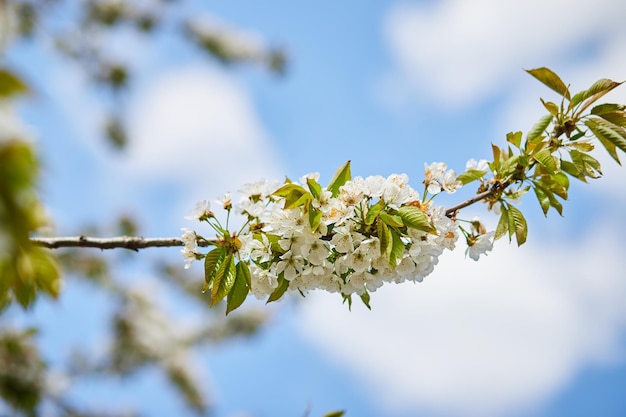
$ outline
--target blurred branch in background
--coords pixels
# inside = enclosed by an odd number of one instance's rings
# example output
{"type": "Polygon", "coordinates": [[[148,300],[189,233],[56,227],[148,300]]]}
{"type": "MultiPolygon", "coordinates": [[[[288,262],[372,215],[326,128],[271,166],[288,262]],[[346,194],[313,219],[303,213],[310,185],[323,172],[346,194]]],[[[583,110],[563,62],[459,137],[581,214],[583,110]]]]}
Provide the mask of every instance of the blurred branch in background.
{"type": "MultiPolygon", "coordinates": [[[[129,262],[140,262],[128,258],[68,250],[54,255],[40,246],[58,247],[62,241],[33,241],[29,238],[51,224],[40,201],[38,183],[39,163],[36,149],[14,108],[17,101],[32,96],[37,86],[47,83],[44,73],[30,67],[21,67],[18,57],[22,47],[45,56],[51,51],[61,57],[60,64],[79,72],[89,85],[85,93],[94,95],[106,116],[100,132],[112,147],[122,151],[132,138],[127,133],[124,103],[136,80],[134,56],[125,56],[114,41],[115,37],[136,36],[148,47],[157,48],[159,38],[168,37],[188,45],[190,50],[206,56],[210,65],[257,65],[277,75],[284,75],[286,59],[282,50],[269,46],[258,37],[210,18],[201,18],[196,7],[184,1],[158,0],[143,2],[116,0],[0,0],[0,414],[31,416],[119,416],[142,415],[141,404],[137,410],[120,409],[112,401],[108,410],[97,409],[76,399],[71,390],[85,381],[101,382],[137,375],[148,369],[157,369],[195,414],[204,415],[210,412],[212,401],[205,386],[196,378],[192,358],[207,346],[230,342],[235,338],[255,336],[269,318],[267,313],[250,308],[228,318],[209,310],[208,300],[201,296],[201,279],[192,281],[174,273],[178,268],[163,262],[144,278],[119,279],[129,262]],[[37,336],[46,330],[46,320],[24,325],[24,312],[15,305],[31,309],[40,293],[57,298],[62,285],[86,285],[94,296],[105,294],[112,307],[101,319],[108,323],[105,347],[77,346],[61,360],[52,360],[37,336]],[[166,311],[164,305],[170,296],[187,298],[186,307],[194,306],[195,315],[185,316],[186,327],[181,326],[180,312],[166,311]],[[160,298],[144,289],[155,283],[167,289],[160,298]]],[[[105,245],[136,250],[142,247],[181,245],[181,240],[124,238],[105,245]]],[[[131,218],[120,216],[119,224],[108,228],[101,225],[82,232],[93,234],[139,235],[139,229],[131,218]]],[[[78,236],[75,241],[102,247],[102,242],[78,236]]],[[[39,141],[51,140],[46,131],[39,131],[39,141]]]]}

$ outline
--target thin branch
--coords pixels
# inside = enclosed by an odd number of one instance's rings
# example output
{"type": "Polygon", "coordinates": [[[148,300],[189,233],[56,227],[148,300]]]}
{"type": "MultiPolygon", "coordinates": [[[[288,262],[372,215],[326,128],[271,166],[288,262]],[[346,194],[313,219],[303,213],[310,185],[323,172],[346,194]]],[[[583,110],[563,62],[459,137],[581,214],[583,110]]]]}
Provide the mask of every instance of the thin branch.
{"type": "MultiPolygon", "coordinates": [[[[148,238],[128,236],[123,236],[107,238],[99,238],[83,236],[78,236],[74,237],[33,237],[29,240],[36,245],[51,249],[55,249],[67,247],[95,248],[103,250],[121,248],[137,251],[141,249],[152,247],[179,247],[184,246],[184,242],[178,237],[162,238],[148,238]]],[[[488,190],[478,194],[467,200],[446,209],[445,214],[448,217],[453,217],[458,211],[475,203],[485,199],[491,196],[497,191],[508,186],[500,183],[500,187],[494,186],[488,190]]],[[[205,247],[215,243],[211,240],[198,239],[198,246],[205,247]]]]}
{"type": "MultiPolygon", "coordinates": [[[[75,237],[55,237],[51,238],[37,237],[30,238],[31,242],[37,245],[51,249],[55,249],[63,247],[73,247],[107,249],[111,249],[122,248],[137,251],[141,249],[152,247],[177,247],[184,246],[184,242],[179,237],[171,238],[149,238],[125,236],[106,238],[98,238],[83,236],[75,237]]],[[[209,246],[213,242],[206,240],[198,240],[198,246],[209,246]]]]}
{"type": "Polygon", "coordinates": [[[494,194],[496,190],[494,187],[488,190],[478,194],[471,198],[446,209],[445,214],[448,217],[452,217],[460,210],[473,204],[489,197],[494,194]]]}

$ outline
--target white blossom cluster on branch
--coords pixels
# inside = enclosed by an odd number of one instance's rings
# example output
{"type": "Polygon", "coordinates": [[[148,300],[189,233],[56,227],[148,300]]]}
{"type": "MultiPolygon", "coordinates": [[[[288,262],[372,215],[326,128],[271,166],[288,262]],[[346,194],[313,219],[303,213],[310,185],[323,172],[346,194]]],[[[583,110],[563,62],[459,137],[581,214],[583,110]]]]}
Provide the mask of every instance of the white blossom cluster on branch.
{"type": "MultiPolygon", "coordinates": [[[[233,205],[229,193],[218,202],[229,214],[233,211],[246,218],[245,227],[233,234],[218,221],[208,201],[199,202],[189,218],[208,223],[217,233],[216,248],[207,255],[198,251],[198,243],[208,239],[185,227],[182,239],[186,246],[182,251],[189,267],[194,260],[205,259],[206,289],[212,288],[212,297],[227,296],[236,284],[238,272],[236,264],[240,264],[241,276],[247,276],[245,291],[241,278],[242,293],[249,291],[259,298],[279,299],[286,291],[305,293],[318,289],[342,294],[347,300],[355,293],[368,303],[369,294],[388,282],[420,281],[433,270],[444,250],[453,250],[459,235],[458,222],[446,216],[444,208],[433,203],[432,197],[442,192],[453,193],[462,185],[455,172],[442,163],[426,165],[423,196],[410,186],[407,174],[350,178],[349,162],[338,170],[328,187],[320,187],[318,173],[305,175],[296,182],[288,181],[282,185],[262,181],[244,186],[238,203],[233,205]],[[232,281],[230,290],[222,291],[218,288],[225,279],[232,281]],[[228,278],[229,268],[235,272],[228,278]]],[[[476,238],[470,256],[474,259],[491,249],[491,232],[488,238],[476,238]]]]}

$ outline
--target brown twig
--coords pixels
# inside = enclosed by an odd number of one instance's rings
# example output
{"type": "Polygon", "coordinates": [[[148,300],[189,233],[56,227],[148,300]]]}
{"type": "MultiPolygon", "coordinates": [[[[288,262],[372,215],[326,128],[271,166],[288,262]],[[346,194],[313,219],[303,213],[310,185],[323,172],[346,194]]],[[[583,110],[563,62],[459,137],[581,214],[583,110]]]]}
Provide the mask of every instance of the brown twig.
{"type": "MultiPolygon", "coordinates": [[[[169,247],[184,246],[184,242],[179,237],[171,238],[148,238],[129,236],[125,236],[106,238],[98,238],[83,236],[75,237],[54,237],[50,238],[40,237],[34,237],[30,239],[32,243],[51,249],[66,247],[97,248],[103,250],[121,248],[137,251],[141,249],[152,247],[169,247]]],[[[206,240],[199,240],[197,246],[209,246],[213,242],[206,240]]]]}

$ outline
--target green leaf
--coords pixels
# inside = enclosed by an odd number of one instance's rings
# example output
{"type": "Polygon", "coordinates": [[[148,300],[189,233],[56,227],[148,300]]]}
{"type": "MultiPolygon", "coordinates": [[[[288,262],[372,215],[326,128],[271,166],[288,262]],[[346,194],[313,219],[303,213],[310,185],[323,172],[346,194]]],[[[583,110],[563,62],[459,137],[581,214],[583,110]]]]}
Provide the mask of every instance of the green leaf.
{"type": "Polygon", "coordinates": [[[385,256],[388,260],[390,256],[392,251],[393,238],[390,230],[388,226],[382,221],[377,221],[377,232],[380,243],[380,254],[385,256]]]}
{"type": "Polygon", "coordinates": [[[613,124],[622,128],[626,128],[626,112],[622,111],[618,111],[620,112],[603,113],[603,114],[599,116],[601,117],[605,120],[613,124]]]}
{"type": "Polygon", "coordinates": [[[591,114],[600,116],[607,113],[611,113],[623,111],[626,109],[625,105],[616,104],[612,103],[603,103],[605,104],[598,105],[592,108],[590,111],[591,114]]]}
{"type": "Polygon", "coordinates": [[[311,193],[315,199],[319,200],[321,196],[321,192],[322,190],[320,184],[316,182],[313,178],[307,178],[307,184],[311,193]]]}
{"type": "Polygon", "coordinates": [[[417,207],[413,206],[403,206],[398,209],[398,214],[402,219],[404,224],[408,227],[412,228],[436,235],[437,231],[435,227],[428,216],[422,210],[417,207]]]}
{"type": "Polygon", "coordinates": [[[551,205],[550,203],[550,199],[547,194],[542,188],[535,186],[533,188],[538,201],[544,214],[544,216],[547,216],[547,214],[551,205]]]}
{"type": "Polygon", "coordinates": [[[345,183],[351,179],[350,161],[348,161],[343,165],[336,171],[327,188],[327,190],[331,192],[333,197],[335,197],[339,194],[339,190],[345,183]]]}
{"type": "Polygon", "coordinates": [[[626,151],[626,129],[620,127],[606,120],[596,118],[592,118],[585,121],[585,123],[589,129],[593,132],[596,137],[602,136],[604,139],[612,143],[625,153],[626,151]]]}
{"type": "Polygon", "coordinates": [[[395,227],[402,227],[405,225],[404,224],[401,217],[397,215],[391,215],[384,211],[380,212],[379,216],[383,222],[385,222],[388,226],[395,227]]]}
{"type": "Polygon", "coordinates": [[[505,235],[508,231],[509,220],[508,219],[508,210],[505,204],[501,202],[501,213],[499,221],[495,232],[494,239],[495,240],[499,239],[505,235]]]}
{"type": "Polygon", "coordinates": [[[581,152],[589,152],[593,150],[594,148],[593,144],[592,144],[588,142],[575,141],[573,142],[568,142],[567,145],[568,147],[576,149],[581,152]]]}
{"type": "MultiPolygon", "coordinates": [[[[365,306],[370,310],[371,310],[370,301],[370,295],[368,291],[366,289],[364,293],[360,295],[360,298],[365,306]]],[[[341,414],[337,414],[339,415],[343,415],[343,411],[341,414]]]]}
{"type": "Polygon", "coordinates": [[[25,83],[12,73],[5,69],[0,68],[0,98],[11,98],[20,95],[25,94],[29,92],[29,88],[25,83]]]}
{"type": "Polygon", "coordinates": [[[549,114],[544,116],[535,123],[528,133],[526,137],[526,142],[531,142],[535,139],[541,137],[545,131],[552,121],[554,117],[552,114],[549,114]]]}
{"type": "Polygon", "coordinates": [[[202,289],[204,293],[212,284],[215,277],[217,271],[226,255],[226,252],[224,248],[219,247],[212,250],[205,256],[205,260],[204,264],[205,268],[205,288],[202,289]]]}
{"type": "Polygon", "coordinates": [[[376,220],[378,216],[382,210],[385,206],[385,202],[381,199],[375,204],[369,207],[368,211],[365,218],[365,224],[368,225],[373,225],[376,220]]]}
{"type": "Polygon", "coordinates": [[[565,160],[561,159],[561,168],[563,172],[565,172],[571,176],[580,180],[587,183],[585,175],[583,175],[582,171],[572,162],[565,160]]]}
{"type": "Polygon", "coordinates": [[[525,243],[527,236],[527,224],[525,219],[523,215],[520,210],[510,204],[509,209],[509,228],[511,224],[511,218],[513,223],[518,247],[525,243]]]}
{"type": "Polygon", "coordinates": [[[465,185],[483,177],[486,173],[485,171],[480,170],[470,169],[459,175],[457,178],[458,181],[461,181],[462,184],[465,185]]]}
{"type": "Polygon", "coordinates": [[[271,293],[266,303],[266,304],[272,302],[276,301],[282,297],[289,287],[289,281],[287,281],[284,277],[284,273],[281,272],[278,277],[278,285],[276,289],[271,293]]]}
{"type": "Polygon", "coordinates": [[[550,173],[555,173],[558,169],[557,160],[552,155],[550,149],[543,149],[534,155],[534,159],[547,171],[550,173]]]}
{"type": "Polygon", "coordinates": [[[232,254],[228,254],[221,264],[215,275],[215,276],[212,288],[211,306],[213,306],[227,295],[231,290],[234,284],[236,276],[236,269],[234,257],[232,254]]]}
{"type": "MultiPolygon", "coordinates": [[[[336,411],[330,412],[324,415],[323,417],[343,417],[345,413],[345,411],[341,410],[343,411],[336,411]]],[[[366,304],[368,308],[369,308],[369,305],[366,304]]],[[[371,308],[370,309],[371,311],[371,308]]]]}
{"type": "Polygon", "coordinates": [[[547,102],[540,98],[540,100],[544,106],[549,112],[552,116],[557,116],[559,113],[559,108],[555,103],[551,102],[547,102]]]}
{"type": "Polygon", "coordinates": [[[588,154],[580,152],[574,149],[570,149],[570,156],[577,169],[585,176],[593,178],[597,178],[602,175],[600,164],[597,160],[588,154]]]}
{"type": "Polygon", "coordinates": [[[353,294],[346,294],[348,295],[341,293],[343,300],[342,304],[348,303],[349,311],[351,311],[352,302],[352,298],[351,295],[353,294]]]}
{"type": "Polygon", "coordinates": [[[582,91],[578,93],[572,98],[571,103],[571,107],[575,106],[584,101],[590,99],[584,106],[584,109],[613,89],[622,84],[621,82],[616,82],[609,79],[600,79],[593,84],[589,89],[582,91]]]}
{"type": "Polygon", "coordinates": [[[388,254],[388,263],[391,270],[395,269],[398,263],[403,257],[405,247],[397,231],[390,229],[392,240],[391,249],[388,254]]]}
{"type": "Polygon", "coordinates": [[[323,213],[318,209],[314,208],[310,208],[309,211],[309,221],[311,228],[312,231],[316,231],[321,223],[321,220],[323,216],[323,213]]]}
{"type": "MultiPolygon", "coordinates": [[[[534,184],[535,192],[543,211],[546,216],[548,210],[544,209],[545,200],[542,199],[548,198],[549,206],[554,208],[562,216],[562,205],[557,199],[553,190],[546,187],[551,184],[545,184],[540,181],[535,181],[534,184]]],[[[565,199],[567,196],[567,191],[565,191],[565,199]]],[[[554,184],[552,184],[552,188],[554,188],[554,184]]]]}
{"type": "Polygon", "coordinates": [[[297,184],[292,183],[288,183],[281,187],[272,194],[276,196],[285,198],[284,208],[285,210],[305,205],[309,201],[313,198],[312,194],[307,191],[301,186],[297,184]]]}
{"type": "Polygon", "coordinates": [[[236,266],[236,277],[232,288],[227,297],[227,304],[226,315],[240,306],[246,299],[249,293],[251,280],[249,268],[246,262],[239,261],[236,266]]]}
{"type": "Polygon", "coordinates": [[[556,73],[545,67],[542,67],[525,71],[547,86],[565,98],[570,99],[570,94],[568,89],[564,82],[560,78],[556,73]]]}
{"type": "Polygon", "coordinates": [[[519,131],[514,133],[512,132],[508,133],[506,137],[507,142],[511,143],[512,144],[518,148],[521,146],[522,132],[519,131]]]}

